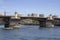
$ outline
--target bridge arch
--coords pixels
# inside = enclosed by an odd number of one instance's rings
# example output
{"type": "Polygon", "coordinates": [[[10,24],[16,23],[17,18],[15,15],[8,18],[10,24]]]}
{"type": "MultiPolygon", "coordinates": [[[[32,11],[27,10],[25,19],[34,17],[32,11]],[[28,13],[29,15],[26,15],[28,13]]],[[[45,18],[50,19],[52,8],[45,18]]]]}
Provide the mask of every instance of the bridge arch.
{"type": "Polygon", "coordinates": [[[22,24],[34,25],[38,25],[39,23],[39,21],[38,20],[30,19],[21,19],[20,22],[22,24]]]}
{"type": "Polygon", "coordinates": [[[45,27],[46,25],[46,18],[34,17],[21,17],[20,16],[21,20],[30,19],[36,21],[38,21],[40,27],[45,27]]]}

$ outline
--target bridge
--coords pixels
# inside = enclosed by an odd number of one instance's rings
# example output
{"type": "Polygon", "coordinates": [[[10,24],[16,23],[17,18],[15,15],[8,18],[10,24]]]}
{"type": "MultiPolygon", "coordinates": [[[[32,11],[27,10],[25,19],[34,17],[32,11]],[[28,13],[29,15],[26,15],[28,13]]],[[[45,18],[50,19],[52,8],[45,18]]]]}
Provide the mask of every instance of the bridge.
{"type": "Polygon", "coordinates": [[[40,27],[51,27],[56,26],[60,26],[60,18],[55,18],[51,19],[47,18],[35,17],[20,17],[16,18],[13,16],[0,16],[0,25],[1,23],[5,25],[5,28],[13,27],[14,26],[19,25],[21,20],[28,19],[30,19],[35,20],[39,22],[40,27]]]}
{"type": "Polygon", "coordinates": [[[60,18],[53,18],[52,16],[46,17],[34,17],[30,16],[32,17],[27,16],[23,17],[25,16],[20,16],[16,15],[14,16],[0,16],[0,24],[4,24],[4,27],[7,28],[18,28],[17,25],[20,25],[20,21],[26,19],[30,19],[35,20],[39,22],[39,26],[42,27],[49,27],[60,26],[60,18]]]}
{"type": "Polygon", "coordinates": [[[28,19],[34,20],[39,22],[40,27],[50,27],[48,26],[52,27],[53,25],[56,26],[60,26],[60,18],[56,18],[44,17],[30,17],[26,16],[28,17],[20,17],[21,19],[19,20],[23,20],[28,19]]]}

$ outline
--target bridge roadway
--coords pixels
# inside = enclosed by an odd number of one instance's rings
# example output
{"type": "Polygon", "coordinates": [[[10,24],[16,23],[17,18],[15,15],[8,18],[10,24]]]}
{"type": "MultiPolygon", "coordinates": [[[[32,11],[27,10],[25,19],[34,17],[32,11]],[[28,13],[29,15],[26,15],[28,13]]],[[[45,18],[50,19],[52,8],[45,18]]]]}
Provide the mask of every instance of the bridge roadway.
{"type": "Polygon", "coordinates": [[[5,25],[5,28],[8,28],[12,26],[10,25],[18,25],[19,24],[21,20],[28,19],[30,19],[35,20],[39,22],[40,27],[49,27],[47,26],[51,27],[52,25],[56,26],[60,26],[60,18],[53,18],[53,20],[47,20],[46,16],[45,18],[39,17],[24,17],[14,18],[14,16],[0,16],[0,25],[1,23],[5,25]],[[12,17],[13,17],[13,18],[12,19],[12,17]]]}

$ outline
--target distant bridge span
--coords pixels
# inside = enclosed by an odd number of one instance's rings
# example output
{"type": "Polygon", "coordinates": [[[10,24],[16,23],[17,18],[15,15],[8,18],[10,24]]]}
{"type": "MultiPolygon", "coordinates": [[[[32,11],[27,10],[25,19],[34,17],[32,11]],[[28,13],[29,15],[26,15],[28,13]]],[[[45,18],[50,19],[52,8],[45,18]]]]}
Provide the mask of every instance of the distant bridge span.
{"type": "MultiPolygon", "coordinates": [[[[36,20],[40,22],[42,21],[45,25],[44,21],[45,23],[47,20],[47,18],[45,17],[19,17],[22,19],[20,20],[25,19],[29,19],[36,20]]],[[[56,26],[60,26],[60,18],[53,18],[53,24],[56,26]]],[[[40,24],[41,26],[41,23],[40,24]]]]}
{"type": "Polygon", "coordinates": [[[52,27],[53,25],[56,26],[60,26],[60,18],[53,18],[53,20],[49,19],[50,20],[46,20],[49,18],[43,17],[22,17],[14,18],[14,16],[0,16],[0,22],[3,22],[5,26],[5,28],[11,27],[9,26],[11,25],[15,25],[19,23],[21,23],[19,22],[23,19],[31,19],[39,21],[40,28],[41,27],[52,27]]]}

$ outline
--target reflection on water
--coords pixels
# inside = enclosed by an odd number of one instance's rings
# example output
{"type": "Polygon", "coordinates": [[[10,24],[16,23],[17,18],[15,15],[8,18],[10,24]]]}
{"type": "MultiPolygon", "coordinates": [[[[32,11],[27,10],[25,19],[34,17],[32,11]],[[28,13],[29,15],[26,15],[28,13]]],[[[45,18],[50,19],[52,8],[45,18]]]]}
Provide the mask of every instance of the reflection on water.
{"type": "Polygon", "coordinates": [[[48,28],[39,28],[39,26],[37,26],[35,25],[36,26],[30,25],[22,25],[21,24],[20,29],[9,30],[5,30],[1,29],[2,26],[3,28],[3,25],[1,25],[0,30],[0,40],[60,40],[60,27],[48,28]]]}

